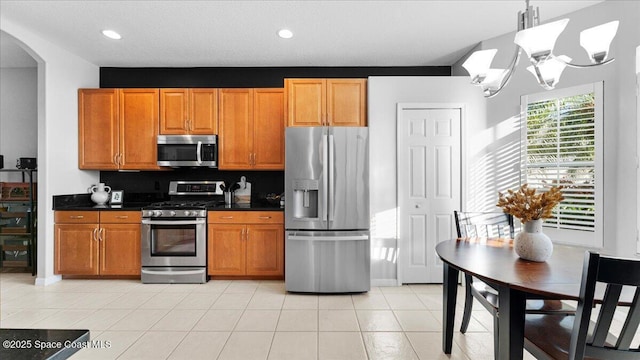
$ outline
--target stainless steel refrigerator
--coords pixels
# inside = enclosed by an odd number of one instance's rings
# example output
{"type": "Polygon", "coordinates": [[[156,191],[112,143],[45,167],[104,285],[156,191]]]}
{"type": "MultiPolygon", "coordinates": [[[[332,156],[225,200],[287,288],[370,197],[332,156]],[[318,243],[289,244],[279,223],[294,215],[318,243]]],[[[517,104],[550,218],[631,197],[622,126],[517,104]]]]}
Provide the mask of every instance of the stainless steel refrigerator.
{"type": "Polygon", "coordinates": [[[286,230],[285,253],[285,286],[287,291],[321,293],[364,292],[370,289],[369,178],[368,133],[367,127],[288,127],[286,133],[285,202],[285,226],[286,230]]]}

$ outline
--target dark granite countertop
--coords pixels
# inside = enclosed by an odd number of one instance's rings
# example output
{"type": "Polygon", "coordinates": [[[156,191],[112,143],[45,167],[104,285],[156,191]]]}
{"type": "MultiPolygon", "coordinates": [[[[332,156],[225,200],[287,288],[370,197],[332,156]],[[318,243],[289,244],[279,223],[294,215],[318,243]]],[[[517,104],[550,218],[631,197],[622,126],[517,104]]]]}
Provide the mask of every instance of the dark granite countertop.
{"type": "MultiPolygon", "coordinates": [[[[58,211],[141,211],[142,208],[154,202],[163,201],[167,199],[159,198],[154,199],[148,198],[145,202],[140,196],[134,197],[136,199],[128,202],[126,196],[122,205],[95,205],[90,199],[90,194],[76,194],[74,195],[61,195],[53,197],[53,210],[58,211]]],[[[240,211],[283,211],[285,207],[282,207],[278,204],[273,204],[265,200],[259,199],[249,204],[216,205],[208,208],[209,211],[223,211],[227,210],[240,211]]]]}
{"type": "Polygon", "coordinates": [[[81,349],[92,345],[90,342],[90,330],[45,329],[0,329],[0,340],[2,340],[2,346],[0,349],[0,358],[16,360],[46,359],[53,360],[66,359],[81,349]]]}
{"type": "Polygon", "coordinates": [[[265,202],[254,202],[250,204],[242,204],[222,205],[218,205],[214,207],[209,207],[208,210],[211,211],[264,211],[282,211],[285,209],[279,205],[273,205],[269,203],[265,202]]]}

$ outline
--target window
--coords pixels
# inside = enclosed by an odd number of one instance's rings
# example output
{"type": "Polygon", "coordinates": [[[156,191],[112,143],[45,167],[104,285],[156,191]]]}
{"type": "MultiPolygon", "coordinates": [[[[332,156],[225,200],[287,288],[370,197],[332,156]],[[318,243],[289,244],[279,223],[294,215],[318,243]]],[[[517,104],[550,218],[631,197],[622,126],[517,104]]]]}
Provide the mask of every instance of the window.
{"type": "Polygon", "coordinates": [[[544,224],[546,232],[555,242],[602,248],[602,192],[603,174],[602,167],[603,149],[602,82],[592,84],[551,91],[522,97],[523,116],[522,133],[522,179],[532,187],[542,189],[558,185],[563,187],[562,191],[565,198],[554,210],[554,217],[546,220],[544,224]]]}

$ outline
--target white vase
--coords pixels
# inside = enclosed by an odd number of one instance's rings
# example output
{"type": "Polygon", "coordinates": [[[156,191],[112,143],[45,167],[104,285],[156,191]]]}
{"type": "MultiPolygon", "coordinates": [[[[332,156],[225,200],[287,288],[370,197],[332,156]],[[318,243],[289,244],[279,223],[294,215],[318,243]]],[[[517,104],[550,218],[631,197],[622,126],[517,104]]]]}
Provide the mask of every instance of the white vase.
{"type": "Polygon", "coordinates": [[[89,192],[93,193],[91,194],[91,200],[98,205],[104,205],[108,201],[111,188],[103,183],[98,184],[93,186],[89,188],[89,192]]]}
{"type": "Polygon", "coordinates": [[[542,232],[542,219],[538,219],[536,220],[531,220],[523,224],[523,231],[516,235],[514,241],[514,248],[517,255],[523,259],[539,262],[543,262],[550,258],[553,252],[553,244],[548,236],[542,232]]]}

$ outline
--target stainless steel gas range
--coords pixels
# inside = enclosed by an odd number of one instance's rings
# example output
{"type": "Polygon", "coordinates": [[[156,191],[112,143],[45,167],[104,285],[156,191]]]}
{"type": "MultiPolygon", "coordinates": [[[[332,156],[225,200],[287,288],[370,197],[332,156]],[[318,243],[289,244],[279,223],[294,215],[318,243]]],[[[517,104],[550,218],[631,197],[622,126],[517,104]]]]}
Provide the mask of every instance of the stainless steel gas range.
{"type": "Polygon", "coordinates": [[[220,204],[223,198],[222,181],[171,181],[169,191],[170,201],[155,203],[143,208],[142,215],[141,248],[141,260],[142,264],[141,279],[143,283],[205,283],[207,279],[206,265],[207,261],[207,238],[206,225],[207,208],[220,204]]]}

